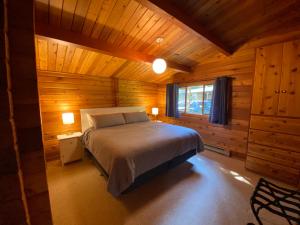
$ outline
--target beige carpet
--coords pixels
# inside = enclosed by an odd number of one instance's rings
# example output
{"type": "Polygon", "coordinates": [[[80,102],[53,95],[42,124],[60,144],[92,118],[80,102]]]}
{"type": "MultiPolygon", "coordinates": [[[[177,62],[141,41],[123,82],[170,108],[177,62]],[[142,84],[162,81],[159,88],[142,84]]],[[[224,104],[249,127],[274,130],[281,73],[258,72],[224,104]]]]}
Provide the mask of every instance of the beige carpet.
{"type": "MultiPolygon", "coordinates": [[[[187,162],[175,168],[156,177],[137,189],[119,198],[115,198],[107,192],[105,180],[90,160],[87,159],[61,167],[58,161],[49,163],[47,167],[50,196],[54,225],[245,225],[249,222],[255,221],[250,210],[249,200],[259,176],[244,169],[244,162],[207,151],[192,158],[187,162]]],[[[265,224],[277,224],[283,225],[287,222],[265,213],[265,224]]]]}

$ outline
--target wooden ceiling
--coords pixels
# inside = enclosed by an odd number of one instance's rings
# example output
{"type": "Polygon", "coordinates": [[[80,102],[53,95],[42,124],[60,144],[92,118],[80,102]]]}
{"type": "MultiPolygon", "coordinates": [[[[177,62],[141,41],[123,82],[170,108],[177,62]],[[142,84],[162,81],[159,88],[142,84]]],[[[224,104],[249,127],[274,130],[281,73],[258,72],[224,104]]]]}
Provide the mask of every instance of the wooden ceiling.
{"type": "MultiPolygon", "coordinates": [[[[192,68],[208,57],[222,53],[227,53],[232,49],[236,49],[245,42],[259,34],[281,28],[294,27],[300,25],[299,18],[299,0],[266,0],[262,1],[254,0],[241,1],[237,0],[167,0],[163,1],[151,0],[36,0],[36,21],[37,33],[43,27],[50,28],[53,36],[60,31],[72,32],[74,37],[83,36],[90,40],[97,40],[103,45],[112,46],[118,54],[117,49],[124,49],[128,52],[148,57],[161,56],[168,60],[172,66],[162,75],[153,74],[150,63],[139,62],[112,54],[87,48],[53,39],[46,39],[40,36],[36,36],[37,67],[42,70],[96,75],[134,80],[141,80],[149,82],[163,82],[178,72],[178,68],[192,68]],[[164,37],[164,42],[159,46],[155,41],[157,37],[164,37]],[[176,14],[180,15],[180,20],[170,16],[176,14]],[[186,24],[190,25],[191,29],[186,29],[186,24]],[[194,31],[202,30],[202,35],[194,31]]],[[[63,40],[56,35],[57,39],[63,40]]]]}
{"type": "Polygon", "coordinates": [[[141,62],[131,61],[107,55],[66,44],[63,42],[55,41],[48,39],[35,37],[36,47],[36,64],[38,70],[64,73],[81,74],[93,75],[107,77],[111,77],[130,80],[137,80],[156,83],[164,82],[178,72],[168,68],[166,72],[160,75],[153,74],[151,64],[141,62]]]}
{"type": "Polygon", "coordinates": [[[183,0],[169,0],[167,1],[184,11],[188,12],[191,17],[213,34],[221,40],[223,44],[234,50],[238,49],[242,45],[256,36],[275,31],[279,33],[300,27],[300,0],[183,0]]]}

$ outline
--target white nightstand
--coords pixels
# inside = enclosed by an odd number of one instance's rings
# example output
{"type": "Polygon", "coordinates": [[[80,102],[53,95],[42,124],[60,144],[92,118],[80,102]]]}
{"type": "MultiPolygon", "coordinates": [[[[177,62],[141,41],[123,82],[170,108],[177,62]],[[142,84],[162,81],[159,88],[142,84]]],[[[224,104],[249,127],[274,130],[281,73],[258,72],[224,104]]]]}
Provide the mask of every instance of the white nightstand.
{"type": "Polygon", "coordinates": [[[80,138],[82,134],[81,132],[75,132],[75,133],[59,135],[57,135],[57,139],[59,140],[60,154],[60,158],[63,166],[66,162],[67,163],[82,159],[83,157],[83,147],[80,138]]]}

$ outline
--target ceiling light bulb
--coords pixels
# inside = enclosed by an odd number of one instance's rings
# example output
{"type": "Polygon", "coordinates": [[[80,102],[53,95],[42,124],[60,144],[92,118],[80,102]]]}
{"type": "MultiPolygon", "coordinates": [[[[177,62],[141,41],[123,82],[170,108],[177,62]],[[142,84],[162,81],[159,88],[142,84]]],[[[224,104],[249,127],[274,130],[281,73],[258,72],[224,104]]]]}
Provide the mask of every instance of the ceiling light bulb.
{"type": "Polygon", "coordinates": [[[152,66],[153,70],[156,74],[160,74],[164,73],[167,67],[167,64],[165,60],[161,58],[156,58],[153,62],[152,66]]]}
{"type": "Polygon", "coordinates": [[[156,41],[156,43],[160,44],[161,43],[165,40],[164,39],[163,37],[157,37],[155,41],[156,41]]]}

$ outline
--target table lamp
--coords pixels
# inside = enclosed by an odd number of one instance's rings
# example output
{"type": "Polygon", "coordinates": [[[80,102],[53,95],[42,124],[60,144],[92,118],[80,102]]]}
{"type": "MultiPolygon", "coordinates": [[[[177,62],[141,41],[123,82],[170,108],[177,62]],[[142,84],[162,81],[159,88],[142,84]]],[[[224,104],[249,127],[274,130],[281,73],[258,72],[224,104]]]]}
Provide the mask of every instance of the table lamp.
{"type": "Polygon", "coordinates": [[[155,121],[157,121],[157,117],[159,109],[157,107],[153,107],[152,110],[152,115],[156,116],[155,117],[155,121]]]}
{"type": "Polygon", "coordinates": [[[74,114],[71,112],[65,112],[67,113],[62,113],[62,120],[64,125],[69,124],[74,124],[74,114]]]}

